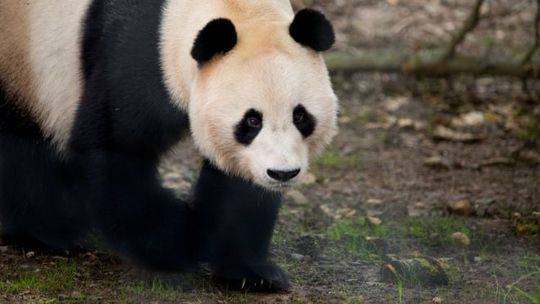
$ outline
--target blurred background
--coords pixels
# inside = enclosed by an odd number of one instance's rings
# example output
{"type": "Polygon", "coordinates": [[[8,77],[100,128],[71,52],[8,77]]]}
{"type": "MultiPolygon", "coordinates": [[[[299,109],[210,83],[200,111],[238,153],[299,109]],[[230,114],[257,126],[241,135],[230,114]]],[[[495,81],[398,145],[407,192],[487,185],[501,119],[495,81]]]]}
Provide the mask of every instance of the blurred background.
{"type": "MultiPolygon", "coordinates": [[[[170,284],[168,279],[140,273],[139,269],[105,253],[90,252],[71,259],[23,255],[5,248],[0,263],[0,272],[11,279],[0,284],[5,301],[208,303],[540,303],[540,53],[539,40],[540,0],[293,0],[295,8],[311,7],[324,11],[337,30],[337,45],[326,57],[341,105],[339,120],[340,133],[328,150],[315,161],[309,174],[298,189],[288,191],[273,243],[273,258],[290,273],[294,286],[293,293],[284,295],[250,295],[230,293],[212,287],[206,274],[185,275],[170,284]]],[[[160,166],[164,184],[182,195],[188,193],[198,174],[200,158],[188,141],[177,156],[172,156],[160,166]]]]}

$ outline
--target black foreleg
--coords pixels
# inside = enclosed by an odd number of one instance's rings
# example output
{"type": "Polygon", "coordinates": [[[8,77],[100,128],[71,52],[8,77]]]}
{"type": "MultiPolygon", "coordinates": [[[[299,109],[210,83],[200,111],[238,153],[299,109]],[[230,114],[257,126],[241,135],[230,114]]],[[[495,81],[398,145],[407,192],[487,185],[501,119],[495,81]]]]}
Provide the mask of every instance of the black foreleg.
{"type": "Polygon", "coordinates": [[[161,270],[169,271],[184,270],[195,265],[194,255],[195,245],[193,236],[192,225],[193,218],[187,204],[177,199],[171,191],[162,188],[159,182],[156,166],[154,162],[143,158],[109,152],[100,153],[95,151],[92,157],[98,164],[99,170],[89,168],[94,184],[94,189],[100,189],[94,195],[92,217],[99,232],[103,235],[110,246],[146,265],[161,270]]]}
{"type": "Polygon", "coordinates": [[[201,235],[200,257],[204,261],[209,263],[216,278],[221,281],[227,283],[229,288],[255,291],[285,291],[289,289],[288,277],[281,269],[269,261],[269,246],[281,202],[281,195],[264,189],[240,178],[231,176],[220,171],[207,162],[204,163],[194,196],[194,207],[197,213],[198,225],[201,235]]]}

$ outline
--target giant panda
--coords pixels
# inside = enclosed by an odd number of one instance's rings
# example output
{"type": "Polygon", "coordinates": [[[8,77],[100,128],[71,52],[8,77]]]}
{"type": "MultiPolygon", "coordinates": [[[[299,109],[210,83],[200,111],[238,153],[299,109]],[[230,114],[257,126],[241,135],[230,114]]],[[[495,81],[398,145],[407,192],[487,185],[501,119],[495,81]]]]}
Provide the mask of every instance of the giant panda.
{"type": "Polygon", "coordinates": [[[321,53],[331,48],[335,39],[331,24],[319,11],[307,9],[294,13],[288,0],[92,0],[38,1],[0,0],[0,219],[4,239],[17,243],[64,251],[87,245],[89,235],[104,240],[112,249],[153,268],[170,271],[185,271],[207,264],[215,279],[233,288],[255,291],[285,291],[290,288],[288,277],[269,257],[269,243],[281,203],[281,191],[295,184],[307,170],[310,158],[323,150],[336,133],[337,100],[321,53]],[[204,159],[199,178],[188,201],[181,201],[170,191],[162,188],[157,169],[158,164],[189,133],[204,159]]]}

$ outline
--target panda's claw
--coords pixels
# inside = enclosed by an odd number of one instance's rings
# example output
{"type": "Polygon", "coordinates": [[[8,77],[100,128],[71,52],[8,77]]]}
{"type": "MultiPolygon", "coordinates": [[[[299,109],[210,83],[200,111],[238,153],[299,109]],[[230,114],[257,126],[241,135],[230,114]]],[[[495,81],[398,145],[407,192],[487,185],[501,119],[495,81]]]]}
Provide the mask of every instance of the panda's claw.
{"type": "Polygon", "coordinates": [[[246,282],[247,281],[245,277],[244,279],[243,277],[240,289],[244,289],[246,282]]]}

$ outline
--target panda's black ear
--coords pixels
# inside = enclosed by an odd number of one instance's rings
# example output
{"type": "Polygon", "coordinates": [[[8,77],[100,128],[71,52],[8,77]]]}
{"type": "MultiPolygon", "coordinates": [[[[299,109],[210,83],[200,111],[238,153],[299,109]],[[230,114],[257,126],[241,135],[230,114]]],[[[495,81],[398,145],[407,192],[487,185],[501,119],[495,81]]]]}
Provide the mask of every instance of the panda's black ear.
{"type": "Polygon", "coordinates": [[[211,20],[198,34],[191,51],[191,56],[201,65],[210,60],[215,56],[219,54],[225,54],[234,48],[237,43],[237,35],[235,27],[231,20],[223,18],[211,20]]]}
{"type": "Polygon", "coordinates": [[[303,9],[297,13],[289,29],[290,34],[294,39],[294,40],[303,45],[311,48],[316,51],[321,52],[329,50],[333,45],[335,41],[335,35],[333,27],[329,20],[320,12],[312,9],[303,9]]]}

